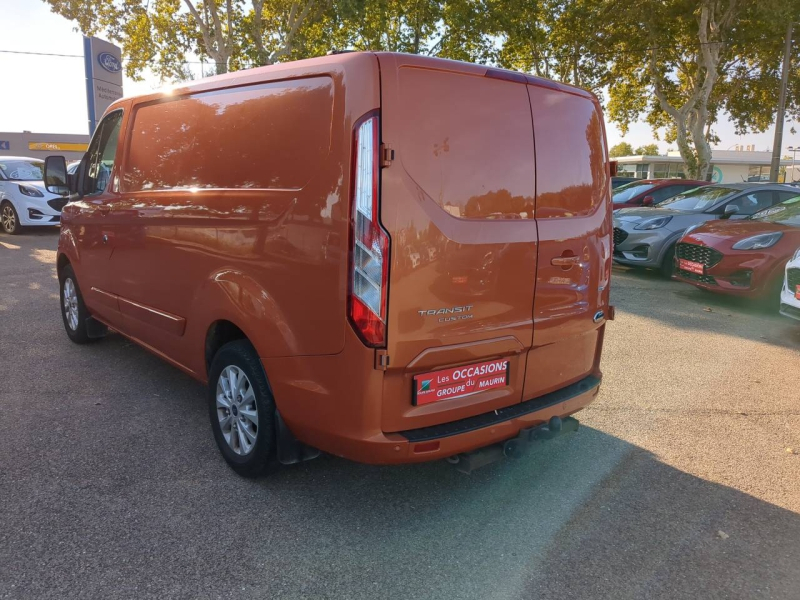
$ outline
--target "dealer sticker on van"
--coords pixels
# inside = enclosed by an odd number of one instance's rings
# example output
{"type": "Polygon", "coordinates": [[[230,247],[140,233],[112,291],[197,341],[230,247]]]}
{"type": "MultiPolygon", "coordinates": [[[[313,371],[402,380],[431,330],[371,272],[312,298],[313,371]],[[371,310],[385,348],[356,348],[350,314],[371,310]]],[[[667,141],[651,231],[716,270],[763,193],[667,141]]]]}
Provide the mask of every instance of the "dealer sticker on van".
{"type": "Polygon", "coordinates": [[[499,359],[493,361],[457,367],[420,375],[414,377],[414,390],[413,405],[422,405],[442,400],[451,399],[469,395],[483,391],[507,386],[509,379],[509,361],[505,359],[499,359]]]}

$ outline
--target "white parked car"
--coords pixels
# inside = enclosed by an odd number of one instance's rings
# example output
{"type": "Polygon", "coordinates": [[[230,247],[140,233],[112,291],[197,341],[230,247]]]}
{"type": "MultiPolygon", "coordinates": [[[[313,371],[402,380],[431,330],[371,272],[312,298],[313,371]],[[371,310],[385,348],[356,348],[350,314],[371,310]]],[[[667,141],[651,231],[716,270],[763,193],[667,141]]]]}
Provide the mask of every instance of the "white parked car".
{"type": "Polygon", "coordinates": [[[57,226],[60,222],[61,210],[67,201],[66,197],[50,193],[46,190],[42,179],[44,162],[38,159],[22,157],[0,157],[0,229],[7,234],[19,234],[21,226],[57,226]]]}
{"type": "Polygon", "coordinates": [[[793,257],[788,263],[786,267],[784,284],[781,295],[780,311],[782,315],[799,320],[800,320],[800,248],[798,248],[793,257]]]}

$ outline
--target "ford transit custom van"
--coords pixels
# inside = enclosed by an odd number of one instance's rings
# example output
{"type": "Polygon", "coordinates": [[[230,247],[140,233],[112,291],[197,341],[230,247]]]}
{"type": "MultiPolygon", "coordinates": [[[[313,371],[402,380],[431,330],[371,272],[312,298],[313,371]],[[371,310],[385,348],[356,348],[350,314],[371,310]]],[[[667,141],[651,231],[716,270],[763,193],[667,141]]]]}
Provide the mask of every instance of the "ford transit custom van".
{"type": "Polygon", "coordinates": [[[366,52],[334,55],[207,78],[170,91],[119,100],[108,108],[74,177],[66,174],[61,157],[47,158],[47,185],[71,188],[71,200],[63,210],[57,263],[64,325],[72,341],[85,344],[114,329],[208,386],[208,408],[214,437],[226,461],[241,475],[258,475],[271,464],[298,462],[323,452],[376,465],[449,459],[453,462],[496,453],[515,455],[525,442],[543,440],[576,428],[574,414],[596,398],[601,382],[600,359],[609,307],[612,237],[609,166],[602,113],[596,97],[583,90],[515,72],[421,56],[366,52]]]}

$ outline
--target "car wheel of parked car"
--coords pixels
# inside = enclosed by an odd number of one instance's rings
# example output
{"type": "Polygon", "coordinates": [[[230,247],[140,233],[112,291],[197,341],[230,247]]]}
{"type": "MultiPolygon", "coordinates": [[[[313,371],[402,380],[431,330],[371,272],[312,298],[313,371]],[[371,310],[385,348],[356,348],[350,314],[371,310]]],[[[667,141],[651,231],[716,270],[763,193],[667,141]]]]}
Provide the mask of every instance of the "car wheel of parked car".
{"type": "Polygon", "coordinates": [[[74,343],[84,344],[93,340],[88,336],[87,321],[90,316],[84,302],[73,270],[70,265],[66,265],[61,271],[59,276],[62,319],[68,336],[74,343]]]}
{"type": "Polygon", "coordinates": [[[775,313],[780,310],[781,298],[781,294],[784,282],[784,274],[783,270],[780,270],[779,275],[774,278],[768,285],[763,296],[759,300],[758,304],[762,310],[768,313],[775,313]]]}
{"type": "Polygon", "coordinates": [[[238,474],[248,477],[254,477],[264,473],[269,466],[274,450],[276,437],[274,424],[275,404],[263,367],[257,353],[248,340],[237,340],[224,345],[217,353],[212,361],[209,376],[209,413],[215,439],[226,461],[238,474]]]}
{"type": "Polygon", "coordinates": [[[666,252],[662,263],[660,269],[662,275],[667,278],[671,278],[674,273],[675,244],[673,244],[666,252]]]}
{"type": "Polygon", "coordinates": [[[9,201],[5,201],[0,206],[0,225],[5,233],[13,235],[19,233],[20,229],[19,219],[16,211],[13,205],[9,201]]]}

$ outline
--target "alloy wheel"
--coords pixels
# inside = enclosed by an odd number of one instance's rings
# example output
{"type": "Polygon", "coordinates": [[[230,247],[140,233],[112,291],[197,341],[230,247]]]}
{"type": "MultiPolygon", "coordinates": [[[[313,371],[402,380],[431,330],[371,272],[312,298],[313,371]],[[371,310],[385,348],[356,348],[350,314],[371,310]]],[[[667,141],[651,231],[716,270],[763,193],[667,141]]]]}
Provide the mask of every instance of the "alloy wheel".
{"type": "Polygon", "coordinates": [[[74,283],[71,278],[66,278],[64,282],[63,297],[63,309],[69,326],[72,331],[76,331],[78,326],[78,304],[77,291],[74,283]]]}
{"type": "Polygon", "coordinates": [[[250,453],[255,445],[258,431],[258,412],[254,388],[246,375],[238,366],[230,365],[223,369],[218,379],[216,389],[216,405],[220,428],[223,436],[228,445],[236,454],[244,456],[250,453]]]}
{"type": "Polygon", "coordinates": [[[0,213],[0,221],[4,230],[9,233],[15,230],[16,224],[16,218],[12,207],[8,203],[2,207],[2,211],[0,213]]]}

